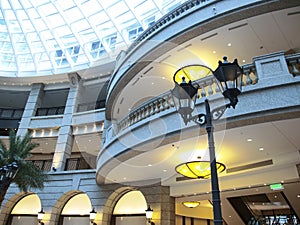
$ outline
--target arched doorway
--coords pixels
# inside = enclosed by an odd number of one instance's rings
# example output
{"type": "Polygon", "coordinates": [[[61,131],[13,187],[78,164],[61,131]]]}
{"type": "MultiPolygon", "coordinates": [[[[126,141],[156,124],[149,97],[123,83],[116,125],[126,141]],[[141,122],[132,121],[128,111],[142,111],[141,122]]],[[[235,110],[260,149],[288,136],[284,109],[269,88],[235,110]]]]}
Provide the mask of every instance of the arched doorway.
{"type": "Polygon", "coordinates": [[[38,221],[37,214],[41,209],[41,202],[39,198],[36,194],[32,194],[25,196],[19,200],[13,208],[11,213],[7,224],[12,225],[25,225],[23,224],[30,225],[34,225],[38,224],[38,221]]]}
{"type": "Polygon", "coordinates": [[[92,206],[89,197],[84,193],[80,193],[70,198],[64,206],[61,213],[60,218],[59,224],[62,225],[90,225],[90,222],[89,217],[92,206]]]}
{"type": "Polygon", "coordinates": [[[130,191],[123,195],[118,201],[114,209],[112,219],[112,225],[137,225],[146,224],[145,210],[147,209],[147,204],[145,198],[141,192],[139,191],[130,191]]]}

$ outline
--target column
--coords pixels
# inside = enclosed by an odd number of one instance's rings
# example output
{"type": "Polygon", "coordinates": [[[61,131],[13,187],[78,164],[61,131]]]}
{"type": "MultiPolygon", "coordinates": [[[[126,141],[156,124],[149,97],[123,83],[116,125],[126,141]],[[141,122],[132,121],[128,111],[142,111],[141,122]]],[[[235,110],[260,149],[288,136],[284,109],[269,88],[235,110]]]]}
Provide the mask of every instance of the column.
{"type": "Polygon", "coordinates": [[[35,116],[37,109],[41,106],[43,95],[44,85],[41,83],[34,83],[36,84],[32,84],[31,91],[26,104],[19,127],[17,133],[18,136],[24,136],[28,130],[28,129],[30,126],[31,118],[35,116]]]}
{"type": "Polygon", "coordinates": [[[153,216],[152,220],[155,224],[156,225],[174,225],[175,223],[175,198],[170,196],[170,188],[167,186],[161,186],[161,184],[154,184],[154,185],[142,187],[140,189],[144,195],[146,199],[148,205],[150,205],[153,210],[153,216]]]}
{"type": "Polygon", "coordinates": [[[68,74],[70,82],[70,88],[63,117],[61,126],[60,128],[54,155],[52,167],[59,171],[63,171],[65,167],[67,157],[70,158],[72,150],[74,139],[72,132],[72,121],[73,113],[75,113],[77,105],[77,98],[81,84],[80,80],[80,76],[76,73],[68,74]]]}

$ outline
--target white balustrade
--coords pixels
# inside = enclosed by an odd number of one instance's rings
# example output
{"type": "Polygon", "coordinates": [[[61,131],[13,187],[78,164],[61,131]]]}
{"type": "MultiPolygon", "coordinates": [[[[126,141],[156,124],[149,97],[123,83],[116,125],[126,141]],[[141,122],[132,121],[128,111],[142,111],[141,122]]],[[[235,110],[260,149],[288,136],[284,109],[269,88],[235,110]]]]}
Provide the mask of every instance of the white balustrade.
{"type": "MultiPolygon", "coordinates": [[[[171,90],[155,98],[149,100],[140,105],[139,107],[134,109],[124,118],[117,123],[115,127],[116,130],[112,133],[115,135],[119,132],[137,123],[162,112],[174,108],[174,103],[171,94],[171,90]]],[[[193,82],[199,86],[197,97],[200,99],[216,94],[216,93],[221,92],[219,88],[214,77],[211,75],[200,79],[193,82]]],[[[243,79],[243,86],[254,85],[258,83],[259,79],[255,63],[251,63],[242,66],[244,74],[243,79]]],[[[285,57],[286,61],[284,66],[288,66],[290,73],[294,76],[299,76],[300,60],[300,54],[295,54],[293,55],[289,55],[285,57]]],[[[268,60],[272,61],[272,55],[268,60]]]]}

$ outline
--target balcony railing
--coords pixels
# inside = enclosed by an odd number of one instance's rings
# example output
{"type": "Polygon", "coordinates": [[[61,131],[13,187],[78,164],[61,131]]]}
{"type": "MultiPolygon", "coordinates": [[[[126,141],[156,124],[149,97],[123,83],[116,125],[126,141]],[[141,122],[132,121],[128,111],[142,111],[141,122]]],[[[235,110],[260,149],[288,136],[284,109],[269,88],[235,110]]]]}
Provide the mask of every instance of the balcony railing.
{"type": "MultiPolygon", "coordinates": [[[[153,115],[174,107],[174,102],[173,104],[172,96],[170,91],[165,93],[144,103],[137,108],[133,110],[124,118],[117,124],[116,131],[119,132],[136,123],[149,117],[153,115]]],[[[216,81],[212,75],[203,78],[194,82],[199,85],[198,94],[198,99],[204,98],[208,96],[214,95],[220,91],[216,83],[216,81]]],[[[243,67],[245,72],[243,82],[243,86],[256,84],[258,81],[254,64],[248,64],[243,67]]]]}
{"type": "Polygon", "coordinates": [[[81,112],[93,110],[98,109],[105,108],[105,102],[106,104],[105,100],[98,100],[100,101],[85,103],[79,104],[77,108],[77,112],[81,112]]]}
{"type": "Polygon", "coordinates": [[[95,168],[96,158],[97,157],[86,157],[82,158],[71,158],[67,159],[65,167],[65,171],[74,170],[95,169],[93,168],[95,168]]]}
{"type": "MultiPolygon", "coordinates": [[[[119,121],[115,124],[108,128],[106,135],[108,139],[129,127],[149,117],[174,107],[174,105],[170,91],[168,91],[155,98],[149,100],[138,107],[134,109],[125,117],[119,121]]],[[[300,75],[299,69],[300,67],[300,54],[296,54],[284,56],[284,52],[279,52],[264,56],[263,61],[259,63],[260,57],[252,63],[248,64],[242,66],[244,74],[243,75],[243,86],[256,85],[259,81],[259,76],[257,69],[257,62],[260,68],[261,67],[268,63],[283,63],[282,68],[287,68],[286,71],[282,71],[282,73],[288,73],[295,77],[300,75]],[[286,60],[279,60],[282,58],[286,60]]],[[[216,94],[220,91],[213,76],[212,75],[195,81],[200,87],[198,90],[198,97],[199,99],[216,94]]],[[[261,73],[265,73],[262,71],[258,71],[261,73]]],[[[262,76],[265,76],[263,74],[259,74],[262,76]]]]}
{"type": "Polygon", "coordinates": [[[21,119],[22,117],[22,116],[24,109],[20,109],[4,108],[0,108],[0,118],[3,119],[21,119]]]}
{"type": "Polygon", "coordinates": [[[37,167],[43,171],[49,172],[51,169],[52,163],[52,159],[48,159],[50,160],[28,160],[30,161],[37,167]]]}
{"type": "Polygon", "coordinates": [[[36,116],[44,116],[57,115],[64,114],[65,106],[62,106],[58,107],[53,107],[43,108],[39,108],[37,109],[36,116]]]}
{"type": "MultiPolygon", "coordinates": [[[[83,157],[81,158],[70,158],[66,160],[65,171],[76,170],[93,169],[95,168],[96,158],[97,157],[83,157]]],[[[37,167],[43,171],[50,172],[52,168],[52,159],[48,159],[44,160],[27,160],[31,162],[37,167]]]]}

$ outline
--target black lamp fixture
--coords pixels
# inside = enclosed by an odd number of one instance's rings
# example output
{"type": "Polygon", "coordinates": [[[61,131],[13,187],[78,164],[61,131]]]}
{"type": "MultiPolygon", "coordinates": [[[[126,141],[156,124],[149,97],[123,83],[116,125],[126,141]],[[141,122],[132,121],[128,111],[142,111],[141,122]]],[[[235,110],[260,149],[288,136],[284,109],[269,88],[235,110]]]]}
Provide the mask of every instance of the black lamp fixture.
{"type": "Polygon", "coordinates": [[[150,204],[146,210],[145,209],[146,214],[146,218],[147,222],[151,224],[151,225],[155,225],[155,223],[150,220],[152,220],[153,210],[152,208],[151,210],[150,204]]]}
{"type": "Polygon", "coordinates": [[[42,221],[44,217],[45,213],[43,210],[43,207],[39,213],[38,211],[38,215],[36,216],[38,216],[38,220],[39,224],[44,225],[44,223],[42,221]]]}
{"type": "Polygon", "coordinates": [[[238,101],[238,100],[237,96],[241,93],[242,89],[242,73],[243,75],[242,69],[238,64],[237,58],[231,63],[228,62],[226,56],[223,57],[224,62],[218,61],[219,66],[218,67],[213,73],[218,82],[219,87],[224,97],[229,99],[230,100],[230,104],[234,109],[238,101]]]}
{"type": "MultiPolygon", "coordinates": [[[[15,162],[11,162],[13,163],[8,163],[1,167],[0,168],[0,198],[4,199],[4,194],[5,196],[6,191],[11,183],[15,177],[19,169],[19,167],[17,163],[15,162]]],[[[1,206],[1,201],[0,204],[1,206]]]]}
{"type": "Polygon", "coordinates": [[[14,179],[15,176],[19,168],[16,162],[12,162],[12,163],[7,164],[2,167],[0,167],[0,180],[1,182],[5,180],[10,180],[14,179]]]}
{"type": "Polygon", "coordinates": [[[202,65],[193,65],[184,67],[176,71],[173,77],[173,79],[175,86],[173,90],[171,90],[174,104],[178,112],[181,116],[185,124],[192,121],[200,125],[205,125],[208,136],[208,140],[210,160],[209,162],[199,161],[189,162],[181,164],[176,167],[176,171],[182,175],[191,178],[206,178],[211,177],[212,199],[213,203],[214,221],[214,225],[222,225],[223,223],[221,210],[220,195],[218,180],[218,172],[221,172],[225,170],[225,166],[221,163],[216,162],[212,121],[220,118],[224,113],[226,109],[231,107],[234,108],[238,102],[237,96],[241,93],[242,81],[243,72],[236,59],[231,63],[227,61],[227,57],[223,56],[223,62],[220,61],[217,69],[213,72],[209,67],[202,65]],[[193,74],[213,74],[217,81],[218,86],[225,98],[229,99],[229,103],[221,106],[211,111],[208,99],[204,100],[205,108],[205,112],[194,116],[192,114],[194,110],[199,86],[193,80],[193,74]],[[209,165],[202,172],[203,164],[208,163],[209,165]],[[181,76],[182,82],[178,85],[179,76],[181,76]],[[191,66],[193,69],[193,73],[189,70],[191,66]],[[210,168],[210,174],[209,172],[207,168],[210,168]],[[196,73],[195,72],[195,68],[197,68],[196,73]]]}
{"type": "Polygon", "coordinates": [[[97,213],[94,208],[93,208],[91,212],[90,213],[90,221],[92,225],[98,225],[93,221],[95,221],[96,215],[97,213]]]}

